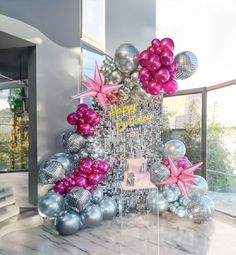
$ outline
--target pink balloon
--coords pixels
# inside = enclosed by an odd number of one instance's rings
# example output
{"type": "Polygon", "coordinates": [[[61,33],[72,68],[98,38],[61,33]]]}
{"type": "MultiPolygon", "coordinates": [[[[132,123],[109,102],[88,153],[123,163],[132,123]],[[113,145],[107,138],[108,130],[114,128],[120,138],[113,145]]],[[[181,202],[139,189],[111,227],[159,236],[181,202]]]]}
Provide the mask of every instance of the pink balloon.
{"type": "Polygon", "coordinates": [[[151,55],[155,54],[156,51],[154,47],[148,47],[148,50],[150,54],[151,55]]]}
{"type": "Polygon", "coordinates": [[[154,95],[159,95],[161,91],[162,87],[162,84],[155,81],[156,80],[151,80],[153,81],[150,81],[146,90],[149,94],[154,95]]]}
{"type": "Polygon", "coordinates": [[[167,66],[171,65],[174,61],[174,56],[173,52],[168,49],[166,49],[162,51],[161,56],[161,60],[162,64],[166,65],[167,66]]]}
{"type": "Polygon", "coordinates": [[[93,120],[90,124],[92,127],[97,126],[99,123],[100,125],[101,118],[100,120],[100,116],[96,115],[98,116],[94,119],[93,120]]]}
{"type": "Polygon", "coordinates": [[[139,72],[139,80],[142,81],[149,81],[151,78],[152,77],[150,71],[148,69],[144,68],[142,68],[139,72]]]}
{"type": "Polygon", "coordinates": [[[83,176],[79,176],[76,178],[75,185],[75,186],[79,186],[80,187],[85,188],[88,183],[86,178],[82,177],[83,176]]]}
{"type": "Polygon", "coordinates": [[[146,81],[141,81],[142,85],[143,88],[146,89],[148,85],[149,81],[148,80],[146,81]]]}
{"type": "Polygon", "coordinates": [[[163,83],[169,80],[170,76],[170,74],[167,68],[163,67],[161,67],[155,74],[155,78],[156,82],[161,82],[163,83]]]}
{"type": "Polygon", "coordinates": [[[57,182],[54,187],[54,191],[59,194],[62,195],[63,195],[67,192],[67,188],[64,186],[63,182],[57,182]]]}
{"type": "Polygon", "coordinates": [[[155,48],[159,47],[161,43],[159,39],[156,38],[152,40],[151,43],[152,47],[155,48]]]}
{"type": "Polygon", "coordinates": [[[79,118],[77,123],[78,125],[83,124],[85,124],[85,120],[83,118],[79,118]]]}
{"type": "Polygon", "coordinates": [[[110,166],[108,162],[104,161],[100,161],[99,165],[96,169],[95,171],[94,169],[94,173],[106,174],[110,170],[110,166]]]}
{"type": "Polygon", "coordinates": [[[86,174],[90,174],[92,172],[92,168],[93,162],[91,159],[83,159],[80,163],[80,168],[81,172],[85,173],[86,174]]]}
{"type": "Polygon", "coordinates": [[[176,92],[178,88],[178,85],[176,81],[174,80],[171,80],[167,81],[167,82],[163,84],[163,89],[165,94],[168,95],[174,95],[176,92]]]}
{"type": "Polygon", "coordinates": [[[157,47],[155,50],[155,54],[160,55],[162,52],[162,48],[161,47],[157,47]]]}
{"type": "Polygon", "coordinates": [[[104,175],[102,174],[93,173],[89,175],[88,180],[90,185],[96,186],[101,182],[104,177],[104,175]]]}
{"type": "Polygon", "coordinates": [[[160,57],[157,55],[152,55],[148,61],[147,62],[147,67],[146,67],[149,71],[156,72],[161,66],[160,57]]]}
{"type": "Polygon", "coordinates": [[[85,136],[89,135],[90,129],[90,125],[85,123],[86,124],[81,124],[77,125],[77,131],[80,135],[85,136]]]}
{"type": "Polygon", "coordinates": [[[147,50],[145,50],[141,52],[138,56],[138,60],[141,66],[145,67],[147,62],[149,59],[151,55],[149,51],[147,50]]]}
{"type": "Polygon", "coordinates": [[[86,112],[89,108],[90,107],[86,104],[82,103],[83,104],[79,104],[77,108],[77,112],[82,112],[82,113],[86,112]]]}
{"type": "Polygon", "coordinates": [[[70,113],[67,117],[67,122],[71,125],[76,125],[79,119],[79,118],[76,113],[70,113]]]}
{"type": "Polygon", "coordinates": [[[95,132],[95,128],[91,126],[90,125],[90,129],[88,133],[89,136],[94,136],[95,132]]]}
{"type": "Polygon", "coordinates": [[[92,109],[88,109],[87,111],[83,113],[83,116],[85,120],[85,122],[90,124],[97,118],[98,114],[92,109]]]}
{"type": "Polygon", "coordinates": [[[171,72],[176,72],[177,70],[177,66],[175,62],[174,61],[171,65],[167,66],[167,67],[170,73],[171,72]]]}
{"type": "Polygon", "coordinates": [[[161,45],[164,49],[164,47],[167,48],[172,51],[174,50],[174,43],[172,39],[168,38],[163,38],[161,41],[161,45]]]}

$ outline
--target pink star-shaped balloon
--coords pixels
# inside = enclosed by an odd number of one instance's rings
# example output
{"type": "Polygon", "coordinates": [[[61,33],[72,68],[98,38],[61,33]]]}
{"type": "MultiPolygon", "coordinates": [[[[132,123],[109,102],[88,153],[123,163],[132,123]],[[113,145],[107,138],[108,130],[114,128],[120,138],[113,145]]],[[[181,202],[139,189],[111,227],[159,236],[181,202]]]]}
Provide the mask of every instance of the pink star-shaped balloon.
{"type": "Polygon", "coordinates": [[[88,90],[72,97],[72,99],[80,99],[84,98],[97,97],[98,100],[104,109],[107,109],[107,103],[106,105],[105,95],[109,93],[114,90],[116,90],[122,86],[117,84],[112,85],[108,84],[104,84],[101,74],[98,67],[97,63],[95,63],[95,66],[94,79],[90,79],[92,78],[86,76],[87,80],[87,82],[83,82],[82,84],[88,88],[88,90]]]}
{"type": "Polygon", "coordinates": [[[196,181],[195,183],[194,181],[195,177],[193,174],[195,170],[203,164],[204,163],[200,162],[186,169],[178,168],[176,166],[173,161],[169,158],[168,158],[170,165],[171,176],[167,179],[161,182],[160,184],[177,184],[180,190],[183,194],[186,199],[188,199],[188,196],[186,188],[186,184],[197,185],[196,181]]]}

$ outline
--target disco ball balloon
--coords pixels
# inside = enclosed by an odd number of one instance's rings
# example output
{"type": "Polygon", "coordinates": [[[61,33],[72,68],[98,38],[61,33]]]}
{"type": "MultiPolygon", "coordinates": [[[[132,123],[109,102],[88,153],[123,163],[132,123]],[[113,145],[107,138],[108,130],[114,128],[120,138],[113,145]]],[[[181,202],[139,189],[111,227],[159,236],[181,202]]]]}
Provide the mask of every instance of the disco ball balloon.
{"type": "Polygon", "coordinates": [[[150,176],[151,182],[155,184],[156,185],[161,184],[159,183],[165,180],[170,176],[170,172],[168,168],[162,164],[157,162],[154,162],[150,168],[150,176]]]}
{"type": "Polygon", "coordinates": [[[193,199],[197,199],[203,196],[207,193],[208,189],[208,184],[206,180],[202,177],[197,175],[193,176],[195,177],[193,181],[198,185],[194,185],[188,184],[186,185],[187,189],[188,196],[190,200],[193,199]]]}
{"type": "Polygon", "coordinates": [[[63,136],[63,144],[65,148],[68,152],[75,153],[76,153],[80,150],[85,146],[86,139],[82,136],[75,132],[66,132],[63,136]]]}
{"type": "Polygon", "coordinates": [[[192,52],[188,51],[184,51],[176,55],[175,60],[175,61],[177,65],[176,79],[184,80],[192,76],[196,71],[198,66],[198,62],[196,57],[192,52]]]}

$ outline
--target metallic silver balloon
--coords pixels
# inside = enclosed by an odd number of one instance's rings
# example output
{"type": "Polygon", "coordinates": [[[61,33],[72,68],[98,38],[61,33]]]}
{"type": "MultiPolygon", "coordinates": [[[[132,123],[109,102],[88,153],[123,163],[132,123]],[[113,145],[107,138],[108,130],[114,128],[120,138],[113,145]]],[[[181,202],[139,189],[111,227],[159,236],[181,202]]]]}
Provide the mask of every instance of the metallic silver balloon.
{"type": "Polygon", "coordinates": [[[177,215],[179,215],[177,216],[184,218],[182,217],[187,217],[188,215],[186,208],[187,207],[180,206],[176,209],[175,214],[177,215]]]}
{"type": "Polygon", "coordinates": [[[202,177],[197,175],[195,175],[194,181],[197,185],[186,184],[188,196],[190,200],[197,199],[203,196],[207,193],[208,189],[208,185],[206,180],[202,177]]]}
{"type": "Polygon", "coordinates": [[[90,205],[84,210],[80,213],[80,220],[83,227],[91,227],[96,226],[100,224],[103,218],[103,216],[101,208],[97,205],[91,204],[93,205],[90,205]]]}
{"type": "Polygon", "coordinates": [[[161,184],[159,183],[165,180],[170,176],[170,172],[168,168],[164,165],[158,162],[154,162],[150,168],[150,174],[151,182],[155,184],[156,185],[161,184]]]}
{"type": "Polygon", "coordinates": [[[130,79],[132,83],[137,84],[139,84],[139,80],[138,75],[139,77],[139,73],[140,72],[136,71],[132,73],[130,77],[132,78],[130,79]]]}
{"type": "Polygon", "coordinates": [[[39,214],[43,217],[53,218],[57,216],[58,213],[64,209],[65,205],[65,201],[64,197],[60,195],[52,190],[39,199],[38,204],[38,210],[39,214]]]}
{"type": "Polygon", "coordinates": [[[103,199],[99,204],[100,207],[103,215],[103,219],[105,220],[112,219],[117,215],[118,208],[117,204],[115,200],[109,197],[107,197],[103,199]]]}
{"type": "Polygon", "coordinates": [[[187,206],[187,212],[190,218],[196,223],[203,223],[209,220],[213,215],[214,210],[212,207],[212,203],[214,204],[212,200],[208,197],[206,196],[204,196],[200,199],[194,200],[190,200],[190,201],[187,206]]]}
{"type": "Polygon", "coordinates": [[[138,51],[132,44],[126,43],[121,45],[117,48],[117,49],[115,53],[115,63],[118,69],[123,73],[128,74],[137,69],[138,65],[137,56],[139,52],[138,51]]]}
{"type": "Polygon", "coordinates": [[[78,212],[82,211],[89,203],[91,198],[91,193],[88,191],[80,187],[75,187],[66,195],[65,200],[66,204],[72,209],[78,212]]]}
{"type": "Polygon", "coordinates": [[[166,142],[164,146],[164,155],[166,158],[169,157],[173,160],[177,160],[183,157],[185,157],[184,156],[186,152],[186,148],[184,144],[184,143],[179,140],[171,140],[167,142],[166,142]]]}
{"type": "Polygon", "coordinates": [[[142,100],[146,100],[150,98],[151,95],[147,93],[143,90],[141,86],[137,85],[135,85],[131,90],[131,92],[130,93],[132,98],[137,98],[142,100]]]}
{"type": "Polygon", "coordinates": [[[169,211],[175,214],[177,209],[177,208],[174,204],[170,203],[172,204],[169,204],[169,211]]]}
{"type": "Polygon", "coordinates": [[[169,206],[169,205],[168,201],[164,198],[163,193],[157,191],[153,191],[147,196],[146,200],[146,204],[148,211],[149,209],[151,213],[155,215],[160,214],[168,210],[169,206]]]}
{"type": "Polygon", "coordinates": [[[65,153],[57,153],[53,155],[50,158],[50,160],[55,160],[61,163],[65,169],[66,175],[70,174],[74,167],[73,164],[73,158],[71,154],[65,153]]]}
{"type": "Polygon", "coordinates": [[[119,98],[120,99],[124,101],[127,101],[130,97],[130,89],[127,87],[121,87],[118,92],[119,98]]]}
{"type": "Polygon", "coordinates": [[[65,148],[68,152],[75,153],[76,153],[80,150],[85,146],[86,139],[82,136],[75,132],[66,132],[63,136],[63,144],[65,148]]]}
{"type": "Polygon", "coordinates": [[[103,197],[103,188],[101,187],[97,187],[92,193],[92,197],[91,202],[95,204],[98,204],[102,201],[103,197]]]}
{"type": "Polygon", "coordinates": [[[130,89],[132,89],[135,85],[131,80],[129,77],[125,77],[127,78],[124,78],[123,83],[124,87],[126,87],[130,89]]]}
{"type": "Polygon", "coordinates": [[[182,206],[186,207],[188,203],[188,200],[182,195],[179,199],[179,204],[182,206]]]}
{"type": "Polygon", "coordinates": [[[168,202],[174,202],[178,200],[181,194],[181,193],[177,185],[175,184],[171,184],[173,185],[165,185],[164,189],[163,194],[165,198],[168,202]]]}
{"type": "Polygon", "coordinates": [[[198,61],[196,57],[192,52],[188,51],[183,51],[185,52],[178,53],[175,58],[175,61],[177,65],[176,79],[184,80],[192,76],[196,71],[198,67],[198,61]]]}
{"type": "Polygon", "coordinates": [[[123,76],[121,72],[117,70],[115,70],[110,74],[109,78],[111,82],[118,84],[122,82],[123,78],[123,76]]]}
{"type": "Polygon", "coordinates": [[[60,235],[65,235],[63,236],[75,234],[79,229],[80,227],[80,220],[79,215],[75,212],[71,210],[66,210],[61,212],[60,212],[57,217],[55,222],[56,228],[58,231],[60,235]]]}
{"type": "Polygon", "coordinates": [[[51,161],[42,162],[44,163],[40,165],[39,170],[39,179],[42,183],[47,184],[52,184],[64,178],[65,176],[65,169],[61,163],[55,160],[49,160],[51,161]]]}

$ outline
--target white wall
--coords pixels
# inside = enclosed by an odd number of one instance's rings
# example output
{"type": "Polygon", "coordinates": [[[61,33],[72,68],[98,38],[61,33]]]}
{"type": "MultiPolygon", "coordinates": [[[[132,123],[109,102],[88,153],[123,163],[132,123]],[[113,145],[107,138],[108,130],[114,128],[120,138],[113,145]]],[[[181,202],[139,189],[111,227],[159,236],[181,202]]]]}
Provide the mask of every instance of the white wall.
{"type": "Polygon", "coordinates": [[[36,55],[37,59],[37,122],[38,158],[50,152],[56,152],[61,150],[55,138],[60,131],[68,126],[66,122],[66,115],[72,110],[75,103],[71,101],[71,96],[77,93],[78,88],[79,68],[79,58],[77,48],[65,48],[53,42],[37,29],[21,21],[2,15],[0,15],[0,30],[25,40],[37,43],[36,55]]]}
{"type": "Polygon", "coordinates": [[[156,31],[156,0],[107,0],[106,3],[106,51],[113,56],[116,48],[121,44],[126,43],[130,43],[136,46],[140,50],[145,49],[149,45],[151,40],[155,37],[156,31]]]}

